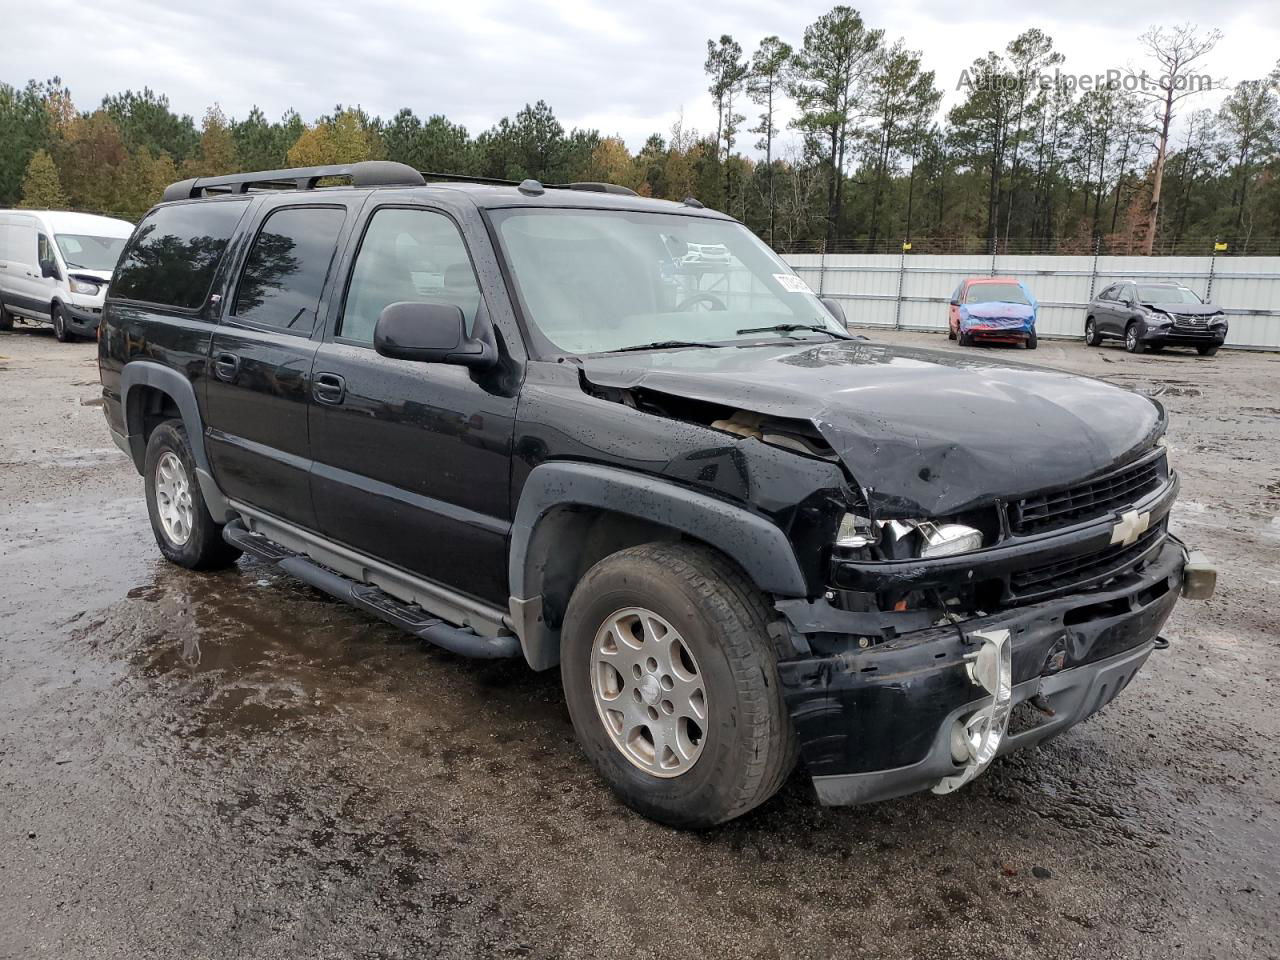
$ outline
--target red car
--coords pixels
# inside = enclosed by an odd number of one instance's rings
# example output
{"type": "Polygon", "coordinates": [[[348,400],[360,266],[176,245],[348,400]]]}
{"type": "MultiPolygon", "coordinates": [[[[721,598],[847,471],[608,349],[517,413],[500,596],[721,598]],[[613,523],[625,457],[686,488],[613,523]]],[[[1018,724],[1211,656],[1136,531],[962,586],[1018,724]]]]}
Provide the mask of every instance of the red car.
{"type": "Polygon", "coordinates": [[[1035,349],[1038,343],[1035,325],[1038,303],[1024,284],[1012,277],[980,277],[963,280],[952,294],[949,311],[949,339],[958,339],[963,347],[979,341],[1018,344],[1024,344],[1027,349],[1035,349]]]}

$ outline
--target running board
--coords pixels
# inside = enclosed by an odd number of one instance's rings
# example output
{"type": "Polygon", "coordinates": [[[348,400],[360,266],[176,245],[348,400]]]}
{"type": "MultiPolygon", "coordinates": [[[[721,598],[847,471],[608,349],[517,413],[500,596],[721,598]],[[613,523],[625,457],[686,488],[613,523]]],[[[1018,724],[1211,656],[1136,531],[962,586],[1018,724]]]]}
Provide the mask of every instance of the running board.
{"type": "Polygon", "coordinates": [[[293,552],[257,533],[249,531],[238,521],[233,520],[223,527],[223,537],[229,544],[266,562],[275,564],[283,572],[381,619],[412,635],[461,656],[485,659],[513,658],[522,654],[518,638],[512,635],[483,637],[468,629],[454,626],[429,614],[419,606],[402,602],[375,586],[360,583],[323,567],[304,556],[293,552]]]}

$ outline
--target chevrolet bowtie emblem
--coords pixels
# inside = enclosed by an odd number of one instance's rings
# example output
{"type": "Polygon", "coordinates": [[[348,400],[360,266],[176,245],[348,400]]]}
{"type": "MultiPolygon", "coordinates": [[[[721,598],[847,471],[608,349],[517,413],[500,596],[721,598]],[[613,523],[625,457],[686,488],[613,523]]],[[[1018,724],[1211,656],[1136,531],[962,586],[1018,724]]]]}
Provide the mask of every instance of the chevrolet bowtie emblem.
{"type": "Polygon", "coordinates": [[[1119,521],[1114,525],[1110,543],[1127,546],[1135,542],[1149,527],[1151,517],[1150,512],[1140,513],[1134,509],[1121,515],[1119,521]]]}

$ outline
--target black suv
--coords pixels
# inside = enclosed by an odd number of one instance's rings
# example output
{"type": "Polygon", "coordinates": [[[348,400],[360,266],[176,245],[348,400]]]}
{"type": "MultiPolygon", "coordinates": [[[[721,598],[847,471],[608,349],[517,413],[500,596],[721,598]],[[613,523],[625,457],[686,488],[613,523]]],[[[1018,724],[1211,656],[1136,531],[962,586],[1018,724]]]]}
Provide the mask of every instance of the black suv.
{"type": "Polygon", "coordinates": [[[1105,338],[1120,338],[1129,352],[1140,353],[1147,349],[1157,353],[1166,346],[1193,346],[1201,356],[1214,356],[1225,340],[1228,332],[1228,322],[1222,308],[1204,301],[1188,287],[1174,283],[1120,282],[1105,288],[1089,304],[1086,311],[1085,340],[1089,346],[1100,346],[1105,338]]]}
{"type": "Polygon", "coordinates": [[[704,827],[740,815],[773,795],[801,757],[823,803],[847,805],[929,788],[947,793],[981,773],[997,754],[1055,735],[1108,703],[1143,665],[1179,595],[1209,596],[1215,575],[1166,530],[1178,483],[1163,446],[1165,413],[1153,400],[1093,380],[1005,362],[888,346],[850,335],[828,305],[741,224],[698,203],[649,200],[607,184],[432,182],[401,164],[378,162],[187,181],[172,185],[129,240],[107,299],[99,347],[107,423],[142,474],[154,533],[163,555],[186,568],[215,568],[246,552],[437,645],[470,657],[523,657],[535,671],[560,666],[568,709],[585,753],[626,804],[667,824],[704,827]]]}

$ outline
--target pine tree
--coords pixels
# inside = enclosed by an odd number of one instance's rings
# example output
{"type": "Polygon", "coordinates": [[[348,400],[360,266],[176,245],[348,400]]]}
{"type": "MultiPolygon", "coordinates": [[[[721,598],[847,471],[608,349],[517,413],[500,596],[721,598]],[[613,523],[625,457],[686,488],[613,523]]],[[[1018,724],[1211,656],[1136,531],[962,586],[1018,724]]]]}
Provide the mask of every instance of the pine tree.
{"type": "Polygon", "coordinates": [[[68,202],[60,181],[58,171],[50,154],[45,149],[39,149],[33,155],[28,165],[22,188],[22,207],[34,209],[51,209],[66,208],[68,202]]]}

